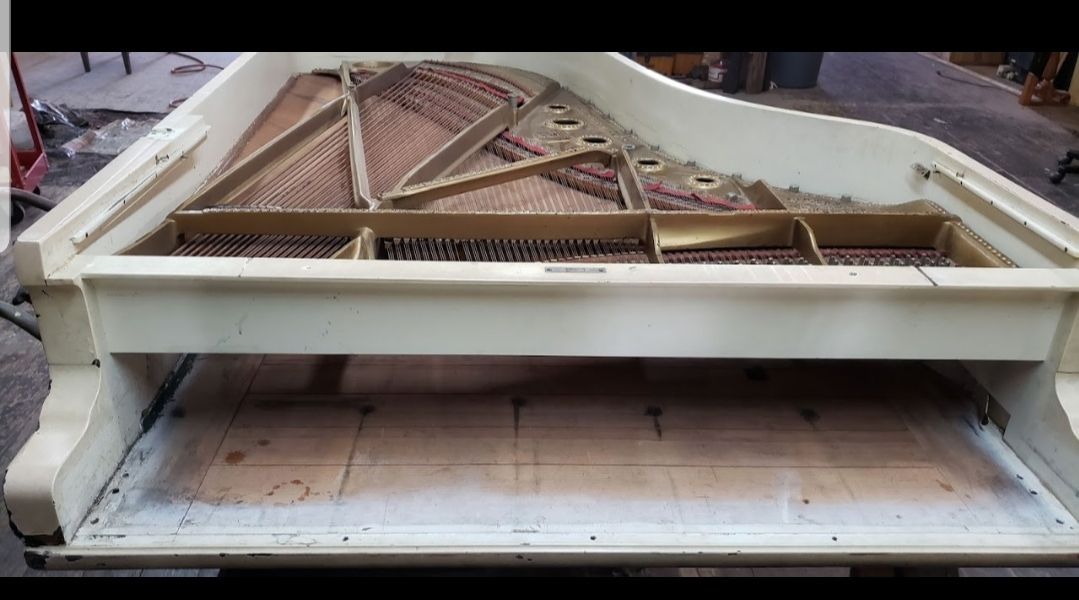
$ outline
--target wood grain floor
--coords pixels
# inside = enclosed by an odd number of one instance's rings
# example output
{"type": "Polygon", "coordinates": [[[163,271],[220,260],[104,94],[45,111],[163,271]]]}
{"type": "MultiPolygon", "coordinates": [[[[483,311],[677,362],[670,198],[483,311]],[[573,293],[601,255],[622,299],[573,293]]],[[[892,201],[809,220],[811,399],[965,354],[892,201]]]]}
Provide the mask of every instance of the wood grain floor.
{"type": "Polygon", "coordinates": [[[972,400],[956,394],[920,363],[772,361],[761,366],[741,361],[476,357],[203,356],[157,425],[137,443],[74,538],[77,545],[139,548],[167,538],[170,545],[199,544],[208,536],[299,535],[339,534],[343,539],[414,532],[482,535],[527,532],[611,539],[624,534],[795,533],[1000,533],[1075,537],[1079,524],[1003,444],[995,425],[981,426],[972,400]]]}

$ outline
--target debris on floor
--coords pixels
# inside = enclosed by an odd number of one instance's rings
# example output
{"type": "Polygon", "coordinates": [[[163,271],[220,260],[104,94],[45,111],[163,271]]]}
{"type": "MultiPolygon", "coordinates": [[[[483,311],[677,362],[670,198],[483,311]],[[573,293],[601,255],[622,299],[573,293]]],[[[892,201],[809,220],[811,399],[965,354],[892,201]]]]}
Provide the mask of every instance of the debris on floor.
{"type": "Polygon", "coordinates": [[[73,109],[65,105],[38,98],[31,101],[49,160],[50,169],[48,187],[75,188],[136,141],[147,134],[167,113],[128,112],[100,109],[73,109]]]}
{"type": "Polygon", "coordinates": [[[47,101],[34,98],[31,102],[31,106],[35,113],[35,121],[39,127],[45,127],[59,124],[74,128],[84,127],[88,125],[87,121],[79,116],[75,111],[63,104],[57,105],[47,101]]]}

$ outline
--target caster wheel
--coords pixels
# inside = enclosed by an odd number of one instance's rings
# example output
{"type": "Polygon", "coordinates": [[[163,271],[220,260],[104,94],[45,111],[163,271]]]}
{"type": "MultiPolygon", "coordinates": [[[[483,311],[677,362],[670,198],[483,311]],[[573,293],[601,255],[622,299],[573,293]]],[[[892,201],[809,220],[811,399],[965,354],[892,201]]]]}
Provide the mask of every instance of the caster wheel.
{"type": "Polygon", "coordinates": [[[14,297],[13,297],[10,304],[17,306],[30,302],[30,297],[28,293],[25,289],[20,286],[14,297]]]}
{"type": "Polygon", "coordinates": [[[18,225],[23,219],[25,215],[25,210],[21,205],[13,201],[10,204],[11,213],[10,218],[10,223],[12,227],[18,225]]]}

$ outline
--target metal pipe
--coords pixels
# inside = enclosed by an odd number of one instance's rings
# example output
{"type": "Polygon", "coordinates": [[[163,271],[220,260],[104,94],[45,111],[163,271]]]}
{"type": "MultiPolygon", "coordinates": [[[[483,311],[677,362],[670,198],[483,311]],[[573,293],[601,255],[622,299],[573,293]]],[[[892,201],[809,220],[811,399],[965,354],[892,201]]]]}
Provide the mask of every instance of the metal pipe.
{"type": "Polygon", "coordinates": [[[24,203],[44,211],[48,211],[56,207],[58,203],[42,196],[19,188],[9,188],[7,191],[13,199],[17,199],[24,203]]]}
{"type": "Polygon", "coordinates": [[[40,332],[36,318],[29,313],[20,309],[9,303],[0,301],[0,316],[16,325],[40,341],[41,339],[40,332]]]}

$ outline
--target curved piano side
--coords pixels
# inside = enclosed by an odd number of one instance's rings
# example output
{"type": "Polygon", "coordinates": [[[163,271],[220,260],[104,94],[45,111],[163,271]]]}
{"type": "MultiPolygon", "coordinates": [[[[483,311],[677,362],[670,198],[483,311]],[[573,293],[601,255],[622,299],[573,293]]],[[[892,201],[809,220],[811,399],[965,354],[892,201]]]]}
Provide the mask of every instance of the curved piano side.
{"type": "Polygon", "coordinates": [[[144,412],[159,386],[176,361],[177,355],[111,355],[96,343],[92,334],[92,308],[78,285],[29,288],[34,306],[40,316],[39,321],[50,369],[51,387],[40,414],[39,427],[12,461],[6,474],[4,493],[14,531],[20,532],[27,544],[60,543],[70,538],[130,447],[141,433],[140,423],[144,412]]]}
{"type": "Polygon", "coordinates": [[[1074,515],[1079,515],[1079,299],[1073,295],[1069,300],[1050,355],[1046,361],[1037,363],[987,362],[965,363],[966,368],[1010,415],[1003,437],[1019,458],[1039,476],[1043,482],[1074,515]]]}
{"type": "Polygon", "coordinates": [[[12,246],[18,279],[29,292],[38,317],[52,382],[40,416],[39,427],[12,462],[5,476],[4,493],[13,530],[25,537],[27,545],[63,542],[72,535],[139,433],[142,413],[177,362],[176,354],[112,354],[104,347],[106,334],[94,325],[93,293],[84,294],[79,272],[95,255],[110,254],[149,231],[205,181],[244,131],[295,70],[288,55],[246,53],[181,106],[28,229],[12,246]],[[122,220],[101,235],[94,231],[105,222],[104,216],[122,220]]]}

